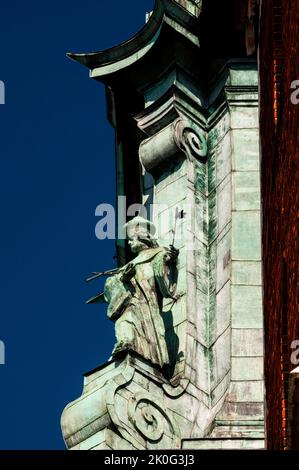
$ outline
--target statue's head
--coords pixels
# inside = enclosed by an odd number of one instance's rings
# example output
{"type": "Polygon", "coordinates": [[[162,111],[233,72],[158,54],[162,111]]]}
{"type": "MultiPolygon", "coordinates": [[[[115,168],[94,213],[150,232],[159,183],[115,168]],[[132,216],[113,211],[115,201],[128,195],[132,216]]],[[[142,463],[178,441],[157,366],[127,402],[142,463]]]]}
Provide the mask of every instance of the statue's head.
{"type": "Polygon", "coordinates": [[[154,236],[156,229],[153,223],[145,219],[140,216],[136,216],[130,221],[125,225],[129,241],[129,245],[133,253],[139,253],[139,252],[149,248],[157,247],[158,244],[154,236]]]}

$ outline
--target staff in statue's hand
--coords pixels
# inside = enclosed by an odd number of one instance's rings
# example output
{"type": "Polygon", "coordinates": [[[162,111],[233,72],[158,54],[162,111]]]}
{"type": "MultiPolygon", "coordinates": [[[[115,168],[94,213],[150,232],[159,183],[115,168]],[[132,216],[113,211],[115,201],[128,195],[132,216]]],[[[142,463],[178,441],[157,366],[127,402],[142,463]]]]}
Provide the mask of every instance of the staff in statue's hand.
{"type": "Polygon", "coordinates": [[[91,277],[86,278],[86,282],[89,282],[102,276],[109,276],[115,274],[116,274],[122,269],[120,268],[115,268],[110,270],[101,272],[93,272],[91,277]]]}

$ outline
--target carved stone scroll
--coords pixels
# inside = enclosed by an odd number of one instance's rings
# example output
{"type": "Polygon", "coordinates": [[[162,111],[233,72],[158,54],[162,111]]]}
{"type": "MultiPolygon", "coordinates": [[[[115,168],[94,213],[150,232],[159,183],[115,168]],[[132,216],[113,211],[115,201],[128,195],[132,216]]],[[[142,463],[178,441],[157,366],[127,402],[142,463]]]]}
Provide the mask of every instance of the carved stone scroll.
{"type": "Polygon", "coordinates": [[[186,119],[178,118],[172,123],[157,133],[142,142],[139,150],[139,154],[141,162],[146,170],[150,172],[156,168],[167,164],[170,159],[174,158],[179,152],[183,152],[187,158],[201,159],[207,157],[207,146],[206,139],[201,129],[193,122],[186,119]]]}

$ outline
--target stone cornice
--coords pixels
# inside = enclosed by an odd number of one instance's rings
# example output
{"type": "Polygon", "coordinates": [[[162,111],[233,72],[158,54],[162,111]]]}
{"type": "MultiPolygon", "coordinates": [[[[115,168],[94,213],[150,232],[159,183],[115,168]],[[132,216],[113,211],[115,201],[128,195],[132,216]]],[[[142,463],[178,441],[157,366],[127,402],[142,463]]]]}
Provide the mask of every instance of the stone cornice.
{"type": "Polygon", "coordinates": [[[101,77],[113,74],[140,60],[156,43],[164,26],[167,25],[178,33],[198,46],[199,45],[197,33],[194,26],[196,25],[201,12],[201,0],[156,0],[154,9],[144,27],[130,39],[116,46],[99,52],[83,53],[68,53],[67,56],[83,65],[87,66],[90,70],[90,74],[92,78],[101,77]]]}

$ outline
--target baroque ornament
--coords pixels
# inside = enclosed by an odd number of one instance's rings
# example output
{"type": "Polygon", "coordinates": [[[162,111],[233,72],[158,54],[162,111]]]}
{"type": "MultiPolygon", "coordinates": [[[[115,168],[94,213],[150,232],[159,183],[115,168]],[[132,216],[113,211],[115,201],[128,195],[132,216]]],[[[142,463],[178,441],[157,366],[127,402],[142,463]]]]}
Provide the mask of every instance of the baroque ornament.
{"type": "Polygon", "coordinates": [[[207,156],[207,144],[205,136],[195,124],[182,119],[178,119],[175,124],[174,138],[178,147],[186,153],[189,158],[192,157],[196,159],[203,158],[207,156]]]}
{"type": "Polygon", "coordinates": [[[129,419],[140,434],[147,440],[153,442],[159,442],[163,438],[164,434],[173,440],[174,448],[180,441],[179,434],[179,429],[175,421],[171,419],[169,413],[160,402],[158,398],[145,392],[137,392],[130,400],[128,410],[129,419]]]}

